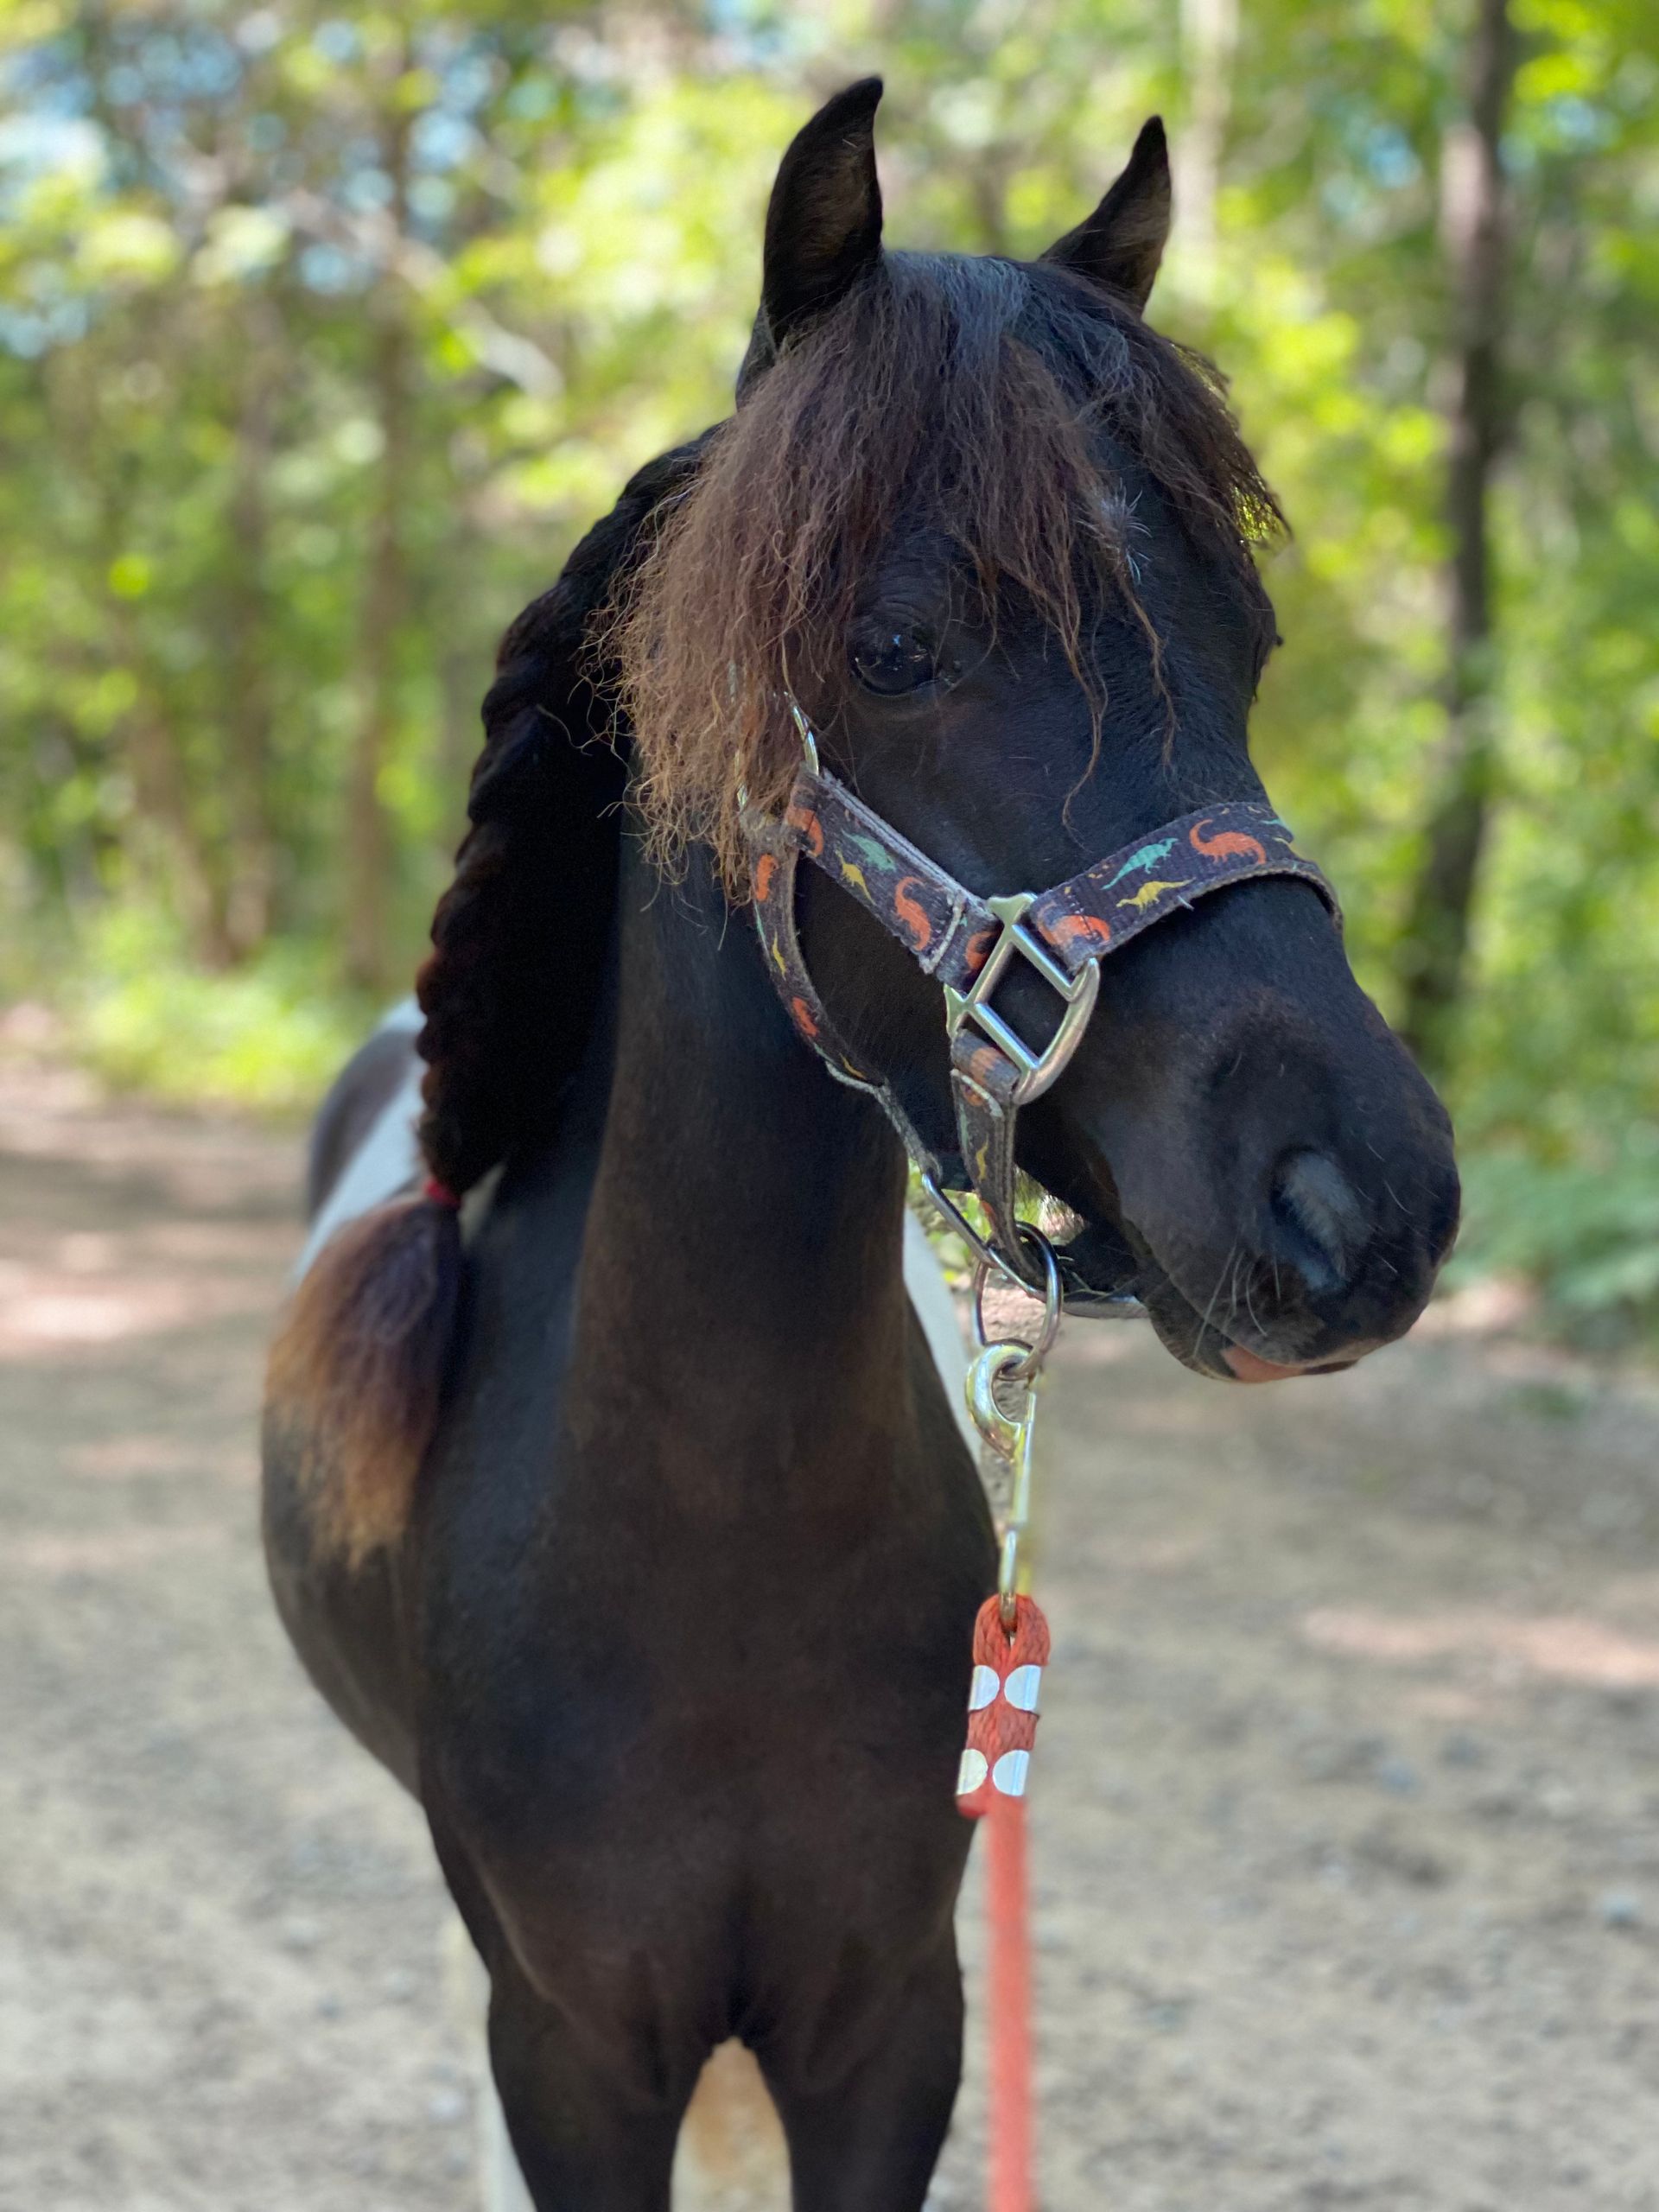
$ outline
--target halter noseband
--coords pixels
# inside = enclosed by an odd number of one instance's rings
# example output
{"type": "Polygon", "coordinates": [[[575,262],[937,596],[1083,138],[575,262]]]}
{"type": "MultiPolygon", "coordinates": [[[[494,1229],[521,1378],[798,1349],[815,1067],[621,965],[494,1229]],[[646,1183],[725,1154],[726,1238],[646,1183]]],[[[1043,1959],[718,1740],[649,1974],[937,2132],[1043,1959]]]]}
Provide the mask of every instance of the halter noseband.
{"type": "MultiPolygon", "coordinates": [[[[930,1192],[984,1262],[1038,1288],[1042,1278],[1014,1211],[1016,1113],[1056,1082],[1082,1039],[1097,997],[1101,961],[1177,910],[1236,881],[1271,875],[1298,877],[1317,888],[1340,925],[1340,907],[1323,872],[1295,849],[1290,830],[1265,803],[1228,801],[1173,820],[1047,891],[982,898],[962,886],[821,766],[816,738],[798,705],[789,702],[804,752],[782,818],[746,807],[743,816],[756,923],[768,970],[794,1026],[837,1079],[871,1093],[883,1107],[930,1192]],[[885,1076],[863,1065],[842,1040],[814,986],[800,945],[796,917],[797,869],[803,854],[863,906],[944,988],[957,1152],[942,1154],[923,1140],[885,1076]],[[1046,1047],[1028,1046],[989,1001],[1015,958],[1029,963],[1064,1002],[1059,1024],[1046,1047]],[[975,1194],[991,1228],[988,1245],[946,1194],[975,1194]]],[[[1066,1306],[1098,1313],[1123,1292],[1091,1282],[1060,1248],[1066,1306]]]]}

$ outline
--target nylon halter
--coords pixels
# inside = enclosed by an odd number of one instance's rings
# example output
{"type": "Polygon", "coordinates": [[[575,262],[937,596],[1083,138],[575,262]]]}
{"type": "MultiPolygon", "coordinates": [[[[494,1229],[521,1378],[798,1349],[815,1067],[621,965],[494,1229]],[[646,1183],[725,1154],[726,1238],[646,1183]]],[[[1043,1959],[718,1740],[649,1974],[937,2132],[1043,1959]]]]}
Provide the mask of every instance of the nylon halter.
{"type": "MultiPolygon", "coordinates": [[[[1102,961],[1171,914],[1232,883],[1270,875],[1302,879],[1318,890],[1340,926],[1340,907],[1323,872],[1294,848],[1292,833],[1267,803],[1228,801],[1175,819],[1048,890],[982,898],[957,882],[821,766],[816,736],[798,705],[790,701],[804,755],[782,817],[745,806],[741,820],[750,858],[752,902],[767,969],[794,1026],[836,1079],[872,1094],[883,1107],[928,1190],[984,1262],[1039,1290],[1044,1276],[1014,1209],[1017,1112],[1053,1085],[1077,1050],[1096,1006],[1102,961]],[[885,1075],[862,1063],[842,1039],[812,982],[799,941],[796,908],[798,866],[803,855],[870,912],[943,988],[957,1149],[944,1154],[925,1141],[885,1075]],[[1028,1045],[990,1002],[998,983],[1017,959],[1033,967],[1061,1001],[1060,1020],[1046,1046],[1028,1045]],[[948,1193],[976,1195],[991,1227],[988,1243],[972,1229],[948,1193]]],[[[1098,1312],[1123,1293],[1090,1282],[1059,1249],[1067,1307],[1098,1312]]]]}

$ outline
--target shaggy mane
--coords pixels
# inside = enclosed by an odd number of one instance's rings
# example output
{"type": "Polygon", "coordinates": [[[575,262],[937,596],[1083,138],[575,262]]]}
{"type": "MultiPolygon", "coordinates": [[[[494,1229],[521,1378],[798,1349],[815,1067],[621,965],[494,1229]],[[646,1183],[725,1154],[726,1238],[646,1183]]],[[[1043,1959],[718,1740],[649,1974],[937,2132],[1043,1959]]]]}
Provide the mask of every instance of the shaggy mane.
{"type": "Polygon", "coordinates": [[[1090,605],[1115,594],[1142,620],[1122,538],[1121,493],[1102,473],[1096,439],[1102,430],[1160,486],[1185,528],[1220,554],[1250,615],[1271,636],[1271,610],[1255,572],[1253,549],[1283,529],[1281,512],[1229,415],[1216,372],[1095,288],[1057,267],[951,257],[888,254],[817,327],[784,353],[707,441],[695,480],[652,518],[652,540],[599,632],[635,744],[647,831],[658,864],[673,871],[693,841],[708,844],[728,889],[744,890],[737,794],[781,810],[800,754],[785,701],[838,668],[861,584],[899,523],[938,532],[957,547],[988,608],[1020,596],[1056,635],[1098,719],[1103,707],[1084,635],[1090,605]]]}

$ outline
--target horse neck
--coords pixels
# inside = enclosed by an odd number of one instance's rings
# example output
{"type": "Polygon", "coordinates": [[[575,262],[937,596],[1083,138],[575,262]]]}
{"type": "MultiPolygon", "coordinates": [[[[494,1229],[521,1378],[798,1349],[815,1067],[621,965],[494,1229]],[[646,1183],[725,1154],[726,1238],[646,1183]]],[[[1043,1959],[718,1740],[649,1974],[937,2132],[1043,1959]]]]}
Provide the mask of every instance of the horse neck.
{"type": "Polygon", "coordinates": [[[749,1418],[772,1433],[797,1419],[825,1436],[848,1418],[893,1427],[905,1402],[906,1296],[902,1277],[903,1152],[873,1101],[832,1080],[793,1033],[773,994],[747,914],[732,912],[699,858],[681,886],[665,887],[625,836],[618,893],[609,1094],[584,1238],[577,1320],[579,1369],[627,1367],[629,1389],[680,1407],[690,1426],[721,1407],[715,1427],[728,1438],[749,1418]]]}

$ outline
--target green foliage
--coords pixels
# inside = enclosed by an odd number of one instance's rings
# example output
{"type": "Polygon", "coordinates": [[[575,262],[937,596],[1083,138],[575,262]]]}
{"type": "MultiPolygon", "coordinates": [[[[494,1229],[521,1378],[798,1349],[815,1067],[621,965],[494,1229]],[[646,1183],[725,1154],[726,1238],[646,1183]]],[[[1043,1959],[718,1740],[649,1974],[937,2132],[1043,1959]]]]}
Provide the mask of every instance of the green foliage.
{"type": "MultiPolygon", "coordinates": [[[[60,983],[100,1065],[163,1090],[297,1100],[317,1084],[367,1000],[342,995],[343,976],[404,987],[453,844],[493,639],[639,461],[722,412],[754,302],[760,213],[779,149],[815,93],[874,66],[888,77],[881,145],[893,236],[908,242],[1028,253],[1078,218],[1154,107],[1171,118],[1181,214],[1154,318],[1216,356],[1298,533],[1271,573],[1285,639],[1256,712],[1256,751],[1278,801],[1343,883],[1361,973],[1390,1008],[1441,728],[1444,414],[1448,313],[1438,232],[1443,143],[1458,112],[1468,11],[1393,0],[1252,0],[1179,10],[1141,0],[625,0],[620,7],[433,0],[404,10],[220,0],[31,0],[0,22],[0,932],[48,920],[78,950],[60,983]]],[[[1515,210],[1506,447],[1494,531],[1498,782],[1451,1091],[1472,1173],[1468,1261],[1535,1274],[1560,1312],[1654,1314],[1652,1191],[1659,1100],[1659,651],[1651,589],[1659,549],[1659,14],[1641,0],[1512,0],[1522,50],[1505,152],[1515,210]]]]}
{"type": "Polygon", "coordinates": [[[363,1002],[328,988],[318,961],[295,945],[275,943],[231,975],[206,973],[190,960],[174,925],[152,910],[124,903],[106,910],[93,928],[80,972],[59,979],[71,1042],[87,1064],[115,1088],[137,1090],[178,1104],[219,1104],[276,1114],[302,1114],[310,1110],[365,1033],[373,1011],[363,1002]]]}
{"type": "Polygon", "coordinates": [[[1528,1277],[1545,1287],[1548,1318],[1559,1331],[1605,1349],[1659,1329],[1659,1144],[1648,1128],[1609,1158],[1569,1160],[1551,1166],[1518,1149],[1475,1153],[1465,1165],[1469,1226],[1450,1274],[1453,1281],[1491,1270],[1528,1277]]]}

